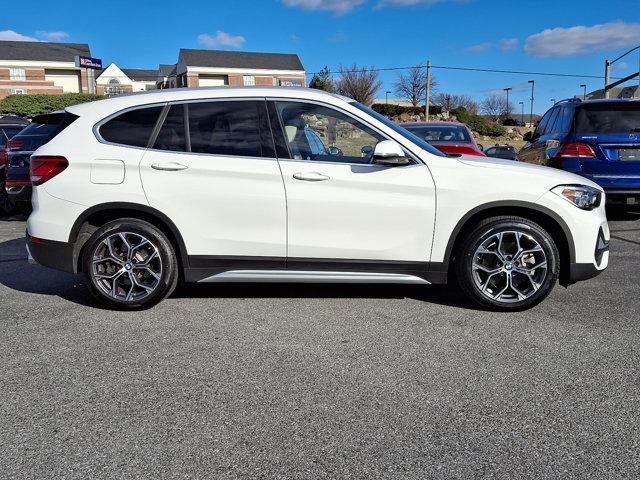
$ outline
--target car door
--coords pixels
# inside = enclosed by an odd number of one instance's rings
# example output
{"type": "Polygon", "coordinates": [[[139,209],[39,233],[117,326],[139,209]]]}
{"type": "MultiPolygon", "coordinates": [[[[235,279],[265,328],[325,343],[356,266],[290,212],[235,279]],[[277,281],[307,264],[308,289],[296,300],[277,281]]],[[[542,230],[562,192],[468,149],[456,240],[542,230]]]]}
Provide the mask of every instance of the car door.
{"type": "Polygon", "coordinates": [[[433,180],[427,166],[417,161],[401,167],[386,167],[372,164],[371,160],[376,143],[389,138],[353,115],[329,105],[300,101],[275,101],[270,104],[270,116],[287,194],[288,268],[327,269],[359,271],[363,270],[424,269],[430,257],[435,211],[435,190],[433,180]],[[313,137],[322,141],[324,148],[319,149],[309,143],[308,129],[315,131],[313,137]]]}
{"type": "Polygon", "coordinates": [[[216,100],[179,103],[168,106],[163,123],[151,148],[147,150],[140,165],[140,172],[146,196],[150,205],[164,213],[176,224],[185,242],[191,267],[217,267],[233,269],[248,262],[265,261],[284,267],[286,252],[286,209],[284,188],[278,163],[275,156],[264,99],[243,99],[234,101],[216,100]]]}
{"type": "Polygon", "coordinates": [[[553,108],[546,112],[536,127],[529,142],[522,147],[518,155],[518,160],[529,163],[540,164],[544,155],[544,141],[542,140],[548,123],[553,113],[555,113],[557,109],[553,108]]]}

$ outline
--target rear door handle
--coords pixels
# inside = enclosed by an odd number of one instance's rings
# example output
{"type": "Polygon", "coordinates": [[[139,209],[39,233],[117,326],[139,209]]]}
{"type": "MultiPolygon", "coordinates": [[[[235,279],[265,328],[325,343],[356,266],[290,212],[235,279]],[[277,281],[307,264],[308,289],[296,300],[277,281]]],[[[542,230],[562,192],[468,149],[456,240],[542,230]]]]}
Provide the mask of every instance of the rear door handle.
{"type": "Polygon", "coordinates": [[[298,180],[315,182],[328,180],[331,178],[318,172],[299,172],[293,174],[293,178],[298,180]]]}
{"type": "Polygon", "coordinates": [[[152,168],[157,170],[168,171],[176,171],[183,170],[188,168],[188,166],[175,162],[168,162],[166,163],[156,163],[151,165],[152,168]]]}

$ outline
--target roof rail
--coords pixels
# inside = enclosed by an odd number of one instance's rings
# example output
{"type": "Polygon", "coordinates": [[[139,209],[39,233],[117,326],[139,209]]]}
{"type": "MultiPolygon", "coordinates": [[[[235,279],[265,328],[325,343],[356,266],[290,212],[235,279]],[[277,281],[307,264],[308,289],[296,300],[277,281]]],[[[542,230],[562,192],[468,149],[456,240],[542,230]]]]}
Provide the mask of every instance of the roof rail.
{"type": "Polygon", "coordinates": [[[583,100],[579,98],[574,97],[572,98],[571,98],[560,100],[555,103],[555,105],[563,103],[574,102],[582,102],[583,100]]]}

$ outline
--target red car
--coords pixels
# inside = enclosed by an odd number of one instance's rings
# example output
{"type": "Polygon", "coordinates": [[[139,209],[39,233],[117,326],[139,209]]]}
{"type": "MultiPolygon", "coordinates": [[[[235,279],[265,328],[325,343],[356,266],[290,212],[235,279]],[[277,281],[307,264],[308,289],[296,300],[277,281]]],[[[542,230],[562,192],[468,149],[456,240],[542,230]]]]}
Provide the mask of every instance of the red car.
{"type": "Polygon", "coordinates": [[[486,156],[481,149],[476,143],[470,130],[465,124],[454,122],[417,122],[413,123],[403,123],[401,126],[431,144],[436,148],[446,154],[462,154],[480,156],[486,156]]]}

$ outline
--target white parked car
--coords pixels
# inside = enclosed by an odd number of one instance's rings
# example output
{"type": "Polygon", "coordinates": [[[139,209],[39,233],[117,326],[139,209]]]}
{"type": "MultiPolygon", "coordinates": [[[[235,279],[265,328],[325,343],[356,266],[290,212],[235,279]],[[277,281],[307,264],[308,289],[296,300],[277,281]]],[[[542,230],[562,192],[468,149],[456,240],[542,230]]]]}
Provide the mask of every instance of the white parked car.
{"type": "Polygon", "coordinates": [[[33,212],[28,221],[28,249],[33,259],[44,266],[85,274],[87,286],[99,299],[116,308],[148,307],[170,295],[180,278],[187,282],[331,282],[441,284],[454,277],[467,295],[485,308],[512,310],[533,306],[547,296],[558,280],[565,286],[600,273],[607,266],[609,234],[601,189],[585,178],[550,168],[481,157],[447,157],[411,133],[352,100],[310,89],[258,88],[172,89],[118,97],[66,108],[58,134],[32,156],[33,212]]]}

